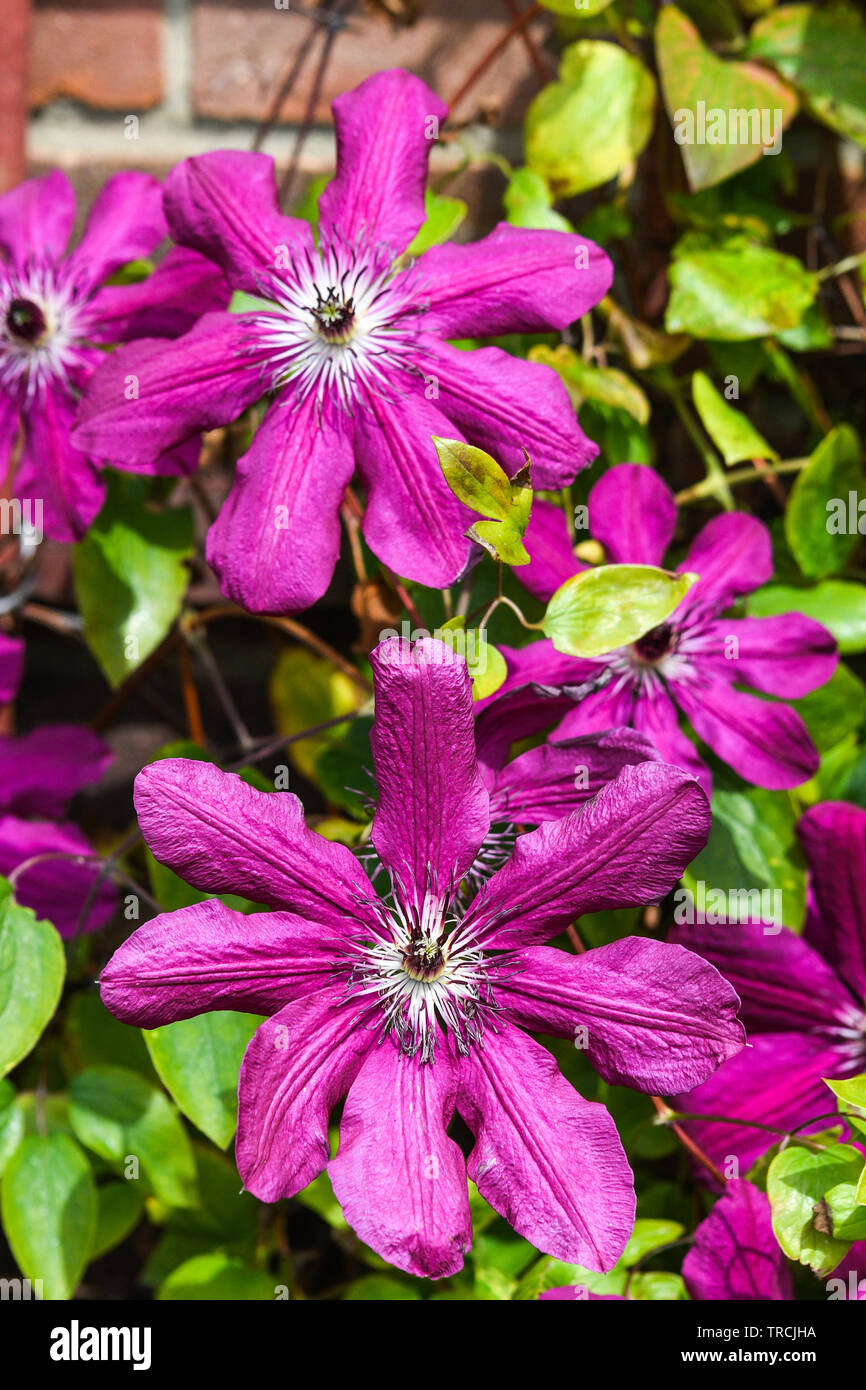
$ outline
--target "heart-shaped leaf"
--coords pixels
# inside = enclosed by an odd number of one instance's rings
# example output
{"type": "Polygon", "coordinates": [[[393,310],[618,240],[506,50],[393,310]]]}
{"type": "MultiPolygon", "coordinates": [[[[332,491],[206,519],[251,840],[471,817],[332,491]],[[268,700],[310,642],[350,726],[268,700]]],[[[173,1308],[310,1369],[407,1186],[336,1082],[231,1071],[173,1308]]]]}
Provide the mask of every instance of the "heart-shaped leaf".
{"type": "Polygon", "coordinates": [[[685,332],[699,338],[738,341],[773,335],[796,326],[814,299],[818,288],[817,276],[806,270],[800,261],[739,234],[720,239],[701,232],[688,232],[676,245],[669,273],[671,292],[664,324],[669,332],[685,332]]]}
{"type": "Polygon", "coordinates": [[[577,657],[592,658],[632,643],[668,618],[698,577],[692,574],[672,573],[647,565],[611,564],[584,571],[569,578],[551,598],[542,622],[543,629],[557,650],[577,657]]]}
{"type": "Polygon", "coordinates": [[[613,179],[632,162],[648,143],[654,124],[656,89],[655,79],[641,61],[617,45],[603,41],[581,40],[564,49],[558,80],[545,87],[532,102],[527,114],[525,128],[527,164],[545,179],[556,196],[572,196],[613,179]]]}
{"type": "Polygon", "coordinates": [[[696,190],[714,185],[761,159],[765,147],[778,154],[783,131],[795,115],[798,104],[796,94],[783,80],[754,62],[723,62],[703,42],[695,25],[676,6],[668,5],[661,9],[656,28],[656,51],[664,103],[680,148],[691,189],[696,190]]]}
{"type": "Polygon", "coordinates": [[[67,1135],[58,1133],[26,1137],[7,1164],[2,1186],[2,1223],[13,1254],[23,1274],[40,1288],[42,1299],[64,1301],[70,1299],[92,1252],[97,1216],[97,1194],[90,1165],[78,1144],[67,1135]]]}
{"type": "Polygon", "coordinates": [[[799,3],[781,6],[758,21],[749,36],[748,54],[769,63],[801,91],[812,113],[832,129],[866,147],[866,26],[861,15],[847,5],[820,5],[799,3]]]}
{"type": "Polygon", "coordinates": [[[526,565],[531,560],[521,540],[528,524],[532,501],[532,490],[529,484],[529,462],[511,480],[495,459],[482,450],[458,440],[450,440],[432,436],[445,479],[455,496],[468,507],[487,519],[471,525],[466,534],[485,548],[496,559],[513,566],[526,565]]]}

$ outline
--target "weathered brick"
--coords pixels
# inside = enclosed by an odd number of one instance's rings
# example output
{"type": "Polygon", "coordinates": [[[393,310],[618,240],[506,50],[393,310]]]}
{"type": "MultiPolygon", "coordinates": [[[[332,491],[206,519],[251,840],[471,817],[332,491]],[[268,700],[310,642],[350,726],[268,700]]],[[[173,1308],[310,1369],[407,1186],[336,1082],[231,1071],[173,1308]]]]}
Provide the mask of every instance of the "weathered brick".
{"type": "MultiPolygon", "coordinates": [[[[415,72],[446,98],[455,92],[483,54],[504,31],[510,21],[507,8],[487,0],[432,0],[414,25],[399,27],[377,14],[358,8],[335,41],[314,118],[319,124],[330,121],[330,100],[377,70],[399,65],[415,72]]],[[[194,9],[194,104],[199,115],[224,120],[261,119],[309,30],[310,19],[292,10],[280,10],[266,0],[198,0],[194,9]]],[[[520,36],[515,36],[478,82],[457,114],[469,118],[480,104],[501,108],[501,120],[516,126],[538,85],[520,36]]],[[[303,119],[316,65],[316,56],[311,56],[281,110],[280,121],[290,123],[303,119]]],[[[548,19],[541,18],[528,27],[536,38],[547,33],[548,19]]]]}
{"type": "Polygon", "coordinates": [[[70,98],[99,109],[134,112],[151,108],[160,102],[164,93],[161,63],[162,6],[159,0],[36,0],[33,17],[30,71],[30,105],[40,107],[60,97],[70,98]]]}

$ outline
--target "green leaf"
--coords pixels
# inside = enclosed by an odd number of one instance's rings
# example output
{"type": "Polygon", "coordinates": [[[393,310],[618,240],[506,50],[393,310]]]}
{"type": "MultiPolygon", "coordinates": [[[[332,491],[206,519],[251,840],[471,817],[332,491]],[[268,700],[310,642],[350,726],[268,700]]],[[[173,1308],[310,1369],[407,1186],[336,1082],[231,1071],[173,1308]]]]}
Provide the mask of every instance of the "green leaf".
{"type": "Polygon", "coordinates": [[[825,1083],[837,1097],[840,1100],[847,1104],[866,1111],[866,1073],[854,1077],[840,1080],[823,1078],[825,1083]]]}
{"type": "Polygon", "coordinates": [[[747,417],[728,403],[705,373],[698,371],[692,375],[692,396],[695,407],[707,432],[719,450],[728,466],[743,460],[760,459],[777,459],[778,455],[754,427],[747,417]]]}
{"type": "Polygon", "coordinates": [[[829,681],[809,694],[790,702],[805,720],[809,732],[820,752],[825,753],[849,735],[860,729],[866,716],[866,686],[845,664],[839,664],[829,681]]]}
{"type": "Polygon", "coordinates": [[[468,507],[488,519],[471,525],[466,534],[484,547],[494,558],[512,566],[529,564],[530,558],[521,541],[528,523],[532,501],[532,490],[529,484],[529,464],[519,471],[512,480],[492,457],[482,450],[456,440],[450,440],[432,436],[445,480],[455,496],[468,507]]]}
{"type": "Polygon", "coordinates": [[[669,333],[685,332],[699,338],[741,341],[770,335],[796,326],[816,296],[818,283],[816,275],[806,270],[798,259],[757,243],[739,233],[719,241],[701,232],[689,232],[677,243],[669,272],[671,292],[664,324],[669,333]]]}
{"type": "Polygon", "coordinates": [[[279,312],[279,307],[276,303],[237,289],[232,295],[228,308],[229,312],[234,314],[263,313],[272,313],[279,312]]]}
{"type": "Polygon", "coordinates": [[[42,1298],[53,1301],[65,1301],[72,1297],[90,1256],[96,1224],[97,1196],[90,1165],[76,1142],[64,1134],[25,1137],[7,1165],[2,1184],[2,1223],[15,1260],[27,1279],[42,1282],[42,1298]]]}
{"type": "Polygon", "coordinates": [[[85,1069],[102,1063],[124,1067],[136,1071],[152,1082],[156,1079],[148,1053],[139,1029],[120,1023],[105,1007],[96,990],[76,993],[70,997],[64,1008],[65,1014],[61,1044],[61,1060],[67,1075],[73,1075],[85,1069]]]}
{"type": "Polygon", "coordinates": [[[566,231],[574,231],[568,220],[553,208],[553,199],[547,184],[540,174],[525,166],[514,171],[504,192],[503,199],[507,221],[513,226],[531,229],[546,229],[566,231]]]}
{"type": "Polygon", "coordinates": [[[106,286],[120,286],[139,283],[148,278],[153,272],[155,267],[152,261],[147,259],[135,259],[124,264],[115,271],[102,283],[106,286]]]}
{"type": "Polygon", "coordinates": [[[143,1195],[133,1182],[111,1181],[97,1188],[98,1209],[93,1243],[88,1262],[93,1261],[122,1242],[138,1224],[143,1212],[143,1195]]]}
{"type": "Polygon", "coordinates": [[[672,4],[661,9],[656,27],[656,53],[664,103],[680,148],[691,189],[696,190],[714,186],[763,157],[764,141],[774,147],[797,110],[797,96],[780,78],[755,63],[723,62],[704,44],[694,23],[672,4]],[[747,129],[741,128],[738,116],[742,115],[747,129]],[[770,119],[762,130],[762,114],[770,119]],[[738,113],[732,123],[727,113],[738,113]],[[782,113],[776,125],[776,111],[782,113]]]}
{"type": "Polygon", "coordinates": [[[625,373],[616,368],[600,367],[586,362],[571,348],[562,343],[553,349],[545,345],[538,345],[530,350],[529,359],[551,367],[560,377],[568,391],[576,410],[587,400],[627,411],[638,423],[644,425],[648,422],[650,414],[649,400],[641,387],[625,373]]]}
{"type": "Polygon", "coordinates": [[[414,1285],[386,1275],[371,1274],[360,1278],[350,1285],[344,1296],[345,1301],[418,1301],[421,1297],[420,1291],[414,1285]]]}
{"type": "Polygon", "coordinates": [[[15,1089],[8,1080],[0,1080],[0,1175],[23,1138],[25,1129],[24,1111],[15,1103],[16,1097],[15,1089]]]}
{"type": "Polygon", "coordinates": [[[688,574],[672,574],[652,566],[616,564],[599,566],[570,577],[551,598],[542,622],[543,630],[557,650],[577,657],[595,657],[631,643],[667,619],[698,577],[688,574]]]}
{"type": "Polygon", "coordinates": [[[685,1301],[689,1298],[682,1275],[671,1272],[659,1271],[636,1272],[629,1284],[629,1297],[641,1301],[685,1301]]]}
{"type": "Polygon", "coordinates": [[[188,507],[155,509],[150,505],[151,481],[144,477],[107,472],[107,499],[84,539],[74,548],[72,561],[76,592],[88,644],[111,686],[116,688],[160,645],[178,615],[189,577],[185,562],[194,552],[193,513],[188,507]]]}
{"type": "Polygon", "coordinates": [[[724,772],[716,780],[712,801],[713,820],[708,844],[691,863],[683,877],[685,884],[694,895],[703,880],[706,895],[712,890],[721,890],[726,895],[726,912],[730,921],[744,920],[757,915],[755,891],[764,894],[760,913],[795,929],[800,926],[805,910],[805,874],[796,834],[797,813],[788,794],[760,788],[736,790],[723,786],[724,772]]]}
{"type": "Polygon", "coordinates": [[[656,82],[642,62],[618,45],[602,41],[580,40],[563,51],[558,80],[543,89],[533,100],[526,115],[525,134],[527,164],[546,180],[556,196],[571,196],[604,183],[621,173],[640,154],[650,137],[654,125],[656,82]]]}
{"type": "Polygon", "coordinates": [[[262,1270],[252,1268],[235,1256],[217,1251],[195,1256],[172,1271],[157,1290],[156,1298],[161,1301],[273,1301],[275,1294],[276,1280],[262,1270]]]}
{"type": "Polygon", "coordinates": [[[785,531],[787,542],[801,569],[807,576],[822,578],[841,569],[859,540],[858,489],[863,482],[862,459],[858,438],[851,426],[842,425],[833,429],[815,450],[805,468],[797,475],[785,514],[785,531]]]}
{"type": "Polygon", "coordinates": [[[749,56],[771,64],[800,90],[811,112],[833,130],[866,148],[866,26],[855,10],[844,5],[820,6],[797,3],[782,6],[758,21],[750,35],[748,49],[749,56]]]}
{"type": "MultiPolygon", "coordinates": [[[[344,673],[335,669],[331,662],[298,645],[281,651],[274,665],[268,684],[268,695],[277,733],[292,737],[319,724],[356,710],[362,702],[362,695],[357,685],[344,673]]],[[[297,741],[289,745],[286,751],[293,766],[309,780],[316,781],[316,762],[321,753],[345,735],[348,724],[297,741]]],[[[274,761],[281,761],[282,753],[274,761]]]]}
{"type": "Polygon", "coordinates": [[[449,240],[465,218],[468,210],[467,204],[461,199],[438,194],[427,188],[425,192],[425,208],[426,220],[404,253],[407,258],[417,257],[431,247],[449,240]]]}
{"type": "Polygon", "coordinates": [[[214,1011],[150,1030],[143,1030],[144,1038],[157,1073],[183,1113],[220,1148],[225,1148],[235,1133],[237,1121],[237,1091],[239,1071],[244,1052],[261,1019],[256,1015],[226,1011],[214,1011]]]}
{"type": "Polygon", "coordinates": [[[466,631],[466,619],[461,615],[448,621],[434,631],[432,636],[446,643],[465,659],[473,684],[473,700],[481,700],[494,693],[504,682],[507,677],[507,664],[498,649],[477,630],[466,631]]]}
{"type": "Polygon", "coordinates": [[[87,1069],[71,1081],[69,1093],[69,1117],[77,1139],[89,1149],[122,1171],[127,1158],[138,1159],[142,1175],[160,1201],[171,1207],[195,1206],[197,1199],[194,1161],[189,1140],[177,1113],[164,1094],[133,1072],[119,1067],[100,1066],[87,1069]]]}
{"type": "Polygon", "coordinates": [[[4,1076],[31,1051],[57,1008],[62,991],[66,965],[63,944],[54,927],[48,922],[37,919],[33,911],[15,902],[12,889],[7,880],[0,878],[0,1077],[4,1076]]]}
{"type": "Polygon", "coordinates": [[[621,1259],[626,1268],[630,1268],[661,1248],[678,1240],[684,1233],[684,1226],[678,1222],[669,1220],[641,1218],[636,1221],[631,1235],[622,1254],[621,1259]]]}
{"type": "Polygon", "coordinates": [[[832,1144],[819,1152],[797,1143],[793,1143],[774,1157],[767,1172],[767,1194],[771,1204],[773,1229],[784,1252],[790,1258],[808,1266],[820,1277],[824,1277],[845,1257],[851,1241],[826,1233],[833,1224],[831,1203],[844,1203],[848,1191],[852,1200],[863,1164],[862,1155],[850,1145],[832,1144]]]}
{"type": "Polygon", "coordinates": [[[866,650],[866,586],[850,581],[833,579],[808,588],[775,583],[766,586],[749,596],[746,601],[746,609],[749,616],[767,616],[795,611],[820,621],[834,636],[842,653],[854,653],[866,650]]]}
{"type": "Polygon", "coordinates": [[[613,0],[539,0],[544,8],[556,14],[573,20],[596,15],[603,11],[611,4],[613,0]]]}

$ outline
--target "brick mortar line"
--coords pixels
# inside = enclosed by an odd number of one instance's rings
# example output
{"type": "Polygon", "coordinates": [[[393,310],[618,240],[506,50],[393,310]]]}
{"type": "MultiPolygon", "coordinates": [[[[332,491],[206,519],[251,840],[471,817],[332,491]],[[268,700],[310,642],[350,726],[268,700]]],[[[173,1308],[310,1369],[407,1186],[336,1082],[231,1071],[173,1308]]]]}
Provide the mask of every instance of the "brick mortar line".
{"type": "Polygon", "coordinates": [[[163,21],[161,27],[161,63],[165,87],[162,110],[180,123],[191,123],[193,118],[192,84],[194,67],[191,6],[188,0],[163,0],[163,21]]]}

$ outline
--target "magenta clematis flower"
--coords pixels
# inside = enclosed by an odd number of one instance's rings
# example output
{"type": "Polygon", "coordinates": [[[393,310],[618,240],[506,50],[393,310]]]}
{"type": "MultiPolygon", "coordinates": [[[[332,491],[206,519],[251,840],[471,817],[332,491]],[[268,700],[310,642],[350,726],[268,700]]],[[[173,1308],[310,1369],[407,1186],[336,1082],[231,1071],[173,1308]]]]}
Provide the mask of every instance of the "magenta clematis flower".
{"type": "MultiPolygon", "coordinates": [[[[794,1296],[791,1271],[773,1233],[770,1203],[765,1194],[746,1180],[730,1180],[709,1215],[697,1226],[692,1246],[683,1262],[682,1273],[690,1298],[697,1301],[790,1301],[794,1296]]],[[[540,1300],[601,1299],[627,1301],[621,1294],[599,1295],[578,1285],[555,1287],[540,1294],[540,1300]]]]}
{"type": "MultiPolygon", "coordinates": [[[[698,533],[679,569],[701,576],[669,619],[632,645],[591,661],[561,655],[547,639],[507,653],[510,677],[496,695],[501,701],[511,690],[526,733],[563,713],[557,732],[559,738],[618,725],[632,725],[650,736],[663,759],[695,774],[709,792],[710,771],[678,724],[678,706],[701,739],[746,781],[778,790],[802,783],[816,773],[820,757],[799,714],[781,701],[767,701],[733,687],[741,682],[773,696],[800,697],[828,681],[839,659],[834,638],[819,623],[797,612],[775,617],[738,619],[719,616],[737,600],[766,582],[772,575],[771,537],[761,522],[740,512],[716,516],[698,533]]],[[[604,473],[589,494],[589,522],[594,537],[602,542],[610,562],[660,565],[673,535],[677,509],[670,489],[650,467],[622,463],[604,473]]],[[[536,501],[525,540],[533,563],[515,572],[530,591],[545,601],[571,576],[586,568],[574,557],[565,514],[549,502],[536,501]]]]}
{"type": "MultiPolygon", "coordinates": [[[[806,928],[801,938],[785,928],[777,934],[757,923],[678,927],[673,938],[710,960],[728,978],[741,996],[750,1046],[699,1087],[677,1098],[678,1109],[767,1124],[788,1131],[832,1110],[832,1097],[821,1078],[846,1078],[866,1071],[866,910],[857,876],[866,856],[866,811],[839,801],[813,806],[799,821],[798,832],[809,865],[810,891],[806,928]]],[[[735,1154],[744,1170],[767,1150],[769,1135],[755,1128],[702,1120],[690,1126],[702,1148],[719,1163],[735,1154]]]]}
{"type": "Polygon", "coordinates": [[[233,288],[266,300],[255,313],[209,315],[172,347],[145,342],[115,354],[90,385],[75,440],[121,467],[150,470],[154,451],[169,450],[199,431],[227,423],[267,392],[272,400],[208,539],[208,557],[227,595],[252,611],[296,612],[325,593],[339,552],[339,505],[357,464],[366,497],[364,535],[378,557],[399,574],[434,587],[447,586],[464,570],[472,549],[464,534],[473,518],[445,484],[430,436],[464,438],[493,452],[512,475],[531,453],[535,486],[558,488],[598,452],[580,431],[566,391],[552,369],[511,357],[493,346],[459,352],[445,340],[564,328],[598,302],[611,283],[612,267],[600,249],[577,235],[500,226],[477,244],[434,246],[413,262],[404,254],[425,219],[424,185],[429,154],[448,109],[418,78],[399,70],[377,73],[334,103],[338,173],[321,195],[318,248],[308,223],[279,213],[272,159],[262,154],[221,151],[183,161],[166,180],[166,212],[173,239],[210,257],[223,269],[233,288]],[[138,381],[138,398],[130,402],[124,384],[131,373],[138,381]]]}
{"type": "Polygon", "coordinates": [[[582,912],[646,902],[665,893],[707,838],[707,800],[693,778],[654,761],[626,767],[584,807],[517,838],[511,857],[466,905],[459,890],[489,831],[490,802],[476,762],[470,680],[463,659],[433,638],[412,645],[391,638],[373,653],[376,712],[371,742],[379,793],[371,839],[392,888],[380,898],[353,853],[307,829],[299,800],[287,793],[263,793],[199,761],[165,760],[145,768],[135,783],[141,829],[155,856],[204,892],[236,891],[275,910],[248,918],[212,900],[156,918],[133,933],[101,974],[102,998],[113,1014],[146,1028],[216,1009],[231,1008],[269,1014],[247,1048],[240,1075],[236,1161],[245,1186],[265,1202],[296,1194],[327,1166],[337,1198],[358,1236],[389,1261],[413,1274],[439,1277],[458,1271],[471,1240],[466,1171],[489,1203],[540,1249],[596,1270],[612,1267],[631,1231],[634,1199],[631,1175],[612,1120],[603,1106],[583,1100],[524,1028],[572,1038],[585,1028],[588,1055],[605,1079],[668,1093],[682,1075],[704,1078],[743,1044],[735,993],[714,970],[684,949],[634,937],[577,956],[543,945],[582,912]],[[456,1108],[476,1137],[468,1162],[446,1131],[456,1108]],[[329,1163],[328,1114],[344,1095],[339,1152],[329,1163]]]}
{"type": "MultiPolygon", "coordinates": [[[[197,313],[227,302],[228,289],[211,264],[186,250],[173,251],[149,279],[133,286],[99,287],[124,263],[149,254],[166,235],[160,184],[145,173],[122,172],[109,179],[95,202],[78,247],[65,254],[75,217],[75,195],[66,175],[58,171],[25,182],[0,198],[0,473],[6,473],[21,425],[24,443],[14,483],[16,497],[31,504],[29,520],[60,542],[80,539],[101,506],[105,490],[92,456],[71,443],[70,434],[81,391],[103,357],[102,346],[146,332],[165,334],[186,331],[197,313]],[[41,521],[34,523],[34,503],[41,503],[41,521]]],[[[189,462],[186,455],[163,458],[164,471],[175,471],[189,462]]]]}
{"type": "MultiPolygon", "coordinates": [[[[62,937],[71,937],[75,933],[81,911],[93,887],[96,871],[92,866],[59,856],[93,856],[93,849],[85,835],[75,824],[61,820],[72,797],[87,783],[99,780],[112,759],[111,748],[87,728],[75,725],[44,726],[20,737],[0,736],[0,874],[6,877],[29,861],[50,855],[26,869],[16,880],[16,899],[53,923],[62,937]]],[[[104,925],[115,911],[117,896],[111,881],[100,882],[87,918],[87,932],[104,925]]]]}

